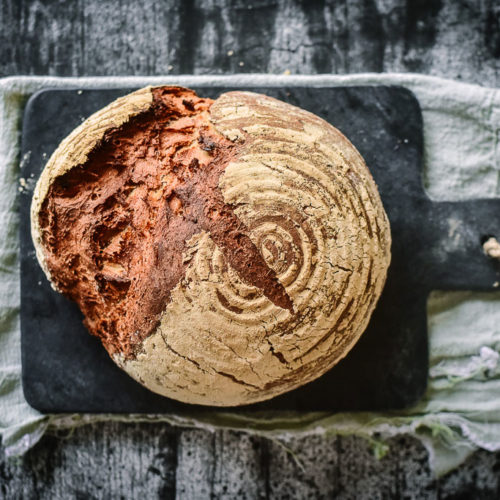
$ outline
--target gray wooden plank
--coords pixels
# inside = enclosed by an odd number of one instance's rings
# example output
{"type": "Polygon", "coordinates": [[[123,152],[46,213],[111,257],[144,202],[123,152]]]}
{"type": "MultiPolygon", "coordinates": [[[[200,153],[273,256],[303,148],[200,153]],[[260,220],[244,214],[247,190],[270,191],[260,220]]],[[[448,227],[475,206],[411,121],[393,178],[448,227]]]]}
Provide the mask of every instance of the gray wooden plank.
{"type": "Polygon", "coordinates": [[[185,10],[181,0],[162,2],[149,1],[143,2],[128,1],[118,2],[82,2],[81,9],[82,43],[84,47],[82,66],[87,74],[121,75],[125,74],[144,75],[151,75],[168,72],[171,65],[180,70],[180,51],[183,43],[182,36],[173,36],[179,34],[185,10]]]}
{"type": "Polygon", "coordinates": [[[242,0],[145,0],[139,3],[133,0],[107,1],[94,0],[62,1],[3,0],[0,7],[0,76],[19,74],[86,75],[128,75],[233,73],[237,72],[350,73],[365,71],[410,71],[438,75],[494,86],[500,83],[500,13],[495,0],[468,0],[460,3],[450,0],[424,0],[418,3],[399,0],[261,0],[250,2],[242,0]]]}
{"type": "Polygon", "coordinates": [[[214,464],[212,486],[212,497],[223,500],[242,499],[252,499],[267,498],[267,474],[268,452],[266,440],[245,433],[230,431],[221,431],[216,434],[214,453],[214,464]]]}
{"type": "Polygon", "coordinates": [[[360,437],[308,436],[289,439],[283,444],[263,438],[251,437],[244,433],[231,431],[212,432],[192,429],[175,429],[165,424],[134,424],[108,422],[80,427],[72,432],[46,436],[42,442],[20,459],[6,459],[0,449],[0,498],[12,499],[123,498],[234,499],[336,498],[343,499],[407,499],[498,498],[500,491],[500,453],[477,452],[465,464],[438,481],[433,478],[429,468],[427,452],[415,438],[404,436],[389,440],[389,452],[381,460],[375,457],[371,444],[360,437]]]}
{"type": "Polygon", "coordinates": [[[0,467],[0,498],[40,498],[55,499],[80,498],[175,498],[175,474],[177,458],[177,433],[169,426],[162,424],[155,424],[153,428],[143,424],[125,424],[108,422],[77,428],[72,432],[46,436],[41,445],[32,450],[21,459],[7,460],[3,457],[0,467]]]}
{"type": "Polygon", "coordinates": [[[181,500],[211,498],[213,491],[214,459],[216,434],[205,430],[183,429],[179,437],[176,477],[177,488],[176,491],[176,499],[181,500]]]}
{"type": "Polygon", "coordinates": [[[178,462],[176,474],[177,490],[177,500],[212,498],[228,500],[233,498],[244,499],[266,498],[267,461],[265,456],[267,452],[266,441],[242,432],[226,431],[211,432],[203,430],[184,429],[181,433],[179,439],[178,462]]]}
{"type": "Polygon", "coordinates": [[[383,459],[376,459],[372,448],[368,442],[351,436],[344,436],[339,438],[337,450],[342,460],[339,470],[339,479],[340,498],[347,499],[367,499],[398,498],[402,492],[398,490],[397,474],[398,464],[397,450],[393,446],[383,459]]]}
{"type": "Polygon", "coordinates": [[[389,451],[382,459],[376,457],[374,444],[364,439],[352,436],[322,437],[316,435],[305,438],[293,439],[288,445],[294,452],[292,454],[279,446],[272,451],[270,464],[271,492],[270,498],[328,498],[351,499],[420,498],[436,499],[436,493],[426,451],[418,440],[408,437],[395,438],[388,441],[389,451]]]}
{"type": "Polygon", "coordinates": [[[462,466],[448,474],[438,482],[436,489],[440,500],[450,500],[459,498],[466,499],[485,499],[498,500],[500,497],[500,452],[494,453],[490,453],[484,450],[480,450],[470,457],[462,466]]]}
{"type": "Polygon", "coordinates": [[[2,75],[23,74],[45,74],[66,76],[76,74],[82,70],[83,54],[82,37],[81,6],[79,2],[65,1],[59,3],[55,2],[31,2],[11,0],[1,2],[0,35],[0,66],[2,75]]]}
{"type": "Polygon", "coordinates": [[[337,447],[338,438],[334,437],[314,436],[299,438],[294,438],[285,442],[276,441],[270,442],[269,457],[269,499],[293,498],[297,499],[308,498],[331,498],[338,495],[340,491],[339,484],[339,457],[337,447]]]}

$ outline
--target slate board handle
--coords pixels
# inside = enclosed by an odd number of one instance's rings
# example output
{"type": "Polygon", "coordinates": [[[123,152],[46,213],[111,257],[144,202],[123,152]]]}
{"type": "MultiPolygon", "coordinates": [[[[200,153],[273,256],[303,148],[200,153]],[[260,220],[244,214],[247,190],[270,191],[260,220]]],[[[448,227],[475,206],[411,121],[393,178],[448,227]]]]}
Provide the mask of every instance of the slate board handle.
{"type": "Polygon", "coordinates": [[[428,228],[425,235],[425,241],[421,241],[419,256],[421,269],[427,268],[423,275],[427,281],[425,285],[430,289],[466,290],[489,291],[500,289],[500,261],[487,256],[484,251],[482,245],[489,236],[493,236],[500,240],[500,199],[478,199],[469,201],[431,203],[423,213],[422,224],[426,224],[428,228]]]}

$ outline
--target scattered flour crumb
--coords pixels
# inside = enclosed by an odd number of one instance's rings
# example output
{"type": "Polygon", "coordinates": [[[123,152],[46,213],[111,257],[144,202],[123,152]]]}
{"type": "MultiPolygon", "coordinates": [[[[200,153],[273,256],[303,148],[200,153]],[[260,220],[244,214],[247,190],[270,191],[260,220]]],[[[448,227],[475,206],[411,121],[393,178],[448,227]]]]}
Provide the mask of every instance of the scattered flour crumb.
{"type": "Polygon", "coordinates": [[[492,258],[499,259],[500,259],[500,244],[497,239],[493,237],[489,237],[489,238],[483,245],[483,249],[486,254],[487,255],[492,258]]]}

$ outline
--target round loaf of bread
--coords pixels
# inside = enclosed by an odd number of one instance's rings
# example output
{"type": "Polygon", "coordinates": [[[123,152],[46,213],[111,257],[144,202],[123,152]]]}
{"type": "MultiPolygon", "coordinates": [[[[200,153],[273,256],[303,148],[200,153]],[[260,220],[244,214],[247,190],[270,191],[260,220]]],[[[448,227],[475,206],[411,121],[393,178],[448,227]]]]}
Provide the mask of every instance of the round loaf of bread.
{"type": "Polygon", "coordinates": [[[188,403],[223,406],[243,405],[265,400],[314,380],[332,367],[348,353],[365,329],[382,290],[390,260],[390,228],[377,189],[361,155],[343,134],[318,116],[265,95],[238,91],[225,93],[215,100],[201,98],[187,88],[162,86],[145,88],[119,99],[86,120],[63,141],[48,162],[36,186],[32,207],[32,235],[38,259],[53,287],[79,304],[89,331],[100,339],[114,361],[137,381],[156,393],[188,403]]]}

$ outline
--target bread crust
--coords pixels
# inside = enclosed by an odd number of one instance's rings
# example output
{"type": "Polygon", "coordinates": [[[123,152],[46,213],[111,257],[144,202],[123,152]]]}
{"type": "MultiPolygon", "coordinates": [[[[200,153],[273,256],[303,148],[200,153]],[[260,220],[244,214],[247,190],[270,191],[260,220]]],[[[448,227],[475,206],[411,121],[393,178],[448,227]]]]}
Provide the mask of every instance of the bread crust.
{"type": "Polygon", "coordinates": [[[31,205],[31,233],[37,258],[44,272],[47,276],[53,288],[57,290],[57,286],[50,276],[50,271],[46,263],[46,258],[42,242],[42,234],[38,214],[54,180],[74,168],[85,164],[89,155],[102,140],[109,129],[118,128],[132,117],[144,112],[150,108],[153,102],[152,87],[149,86],[117,99],[92,115],[70,133],[60,144],[49,159],[36,184],[31,205]]]}
{"type": "MultiPolygon", "coordinates": [[[[226,203],[233,207],[251,239],[290,297],[293,307],[288,309],[275,304],[261,290],[245,281],[227,262],[210,233],[204,230],[192,236],[183,255],[187,272],[171,292],[171,299],[160,316],[158,326],[142,343],[133,359],[116,352],[112,357],[127,373],[154,392],[188,403],[223,406],[244,405],[268,399],[316,379],[345,357],[366,328],[384,284],[390,260],[390,227],[375,184],[361,155],[344,135],[322,119],[301,109],[263,95],[236,91],[221,95],[210,108],[210,118],[216,130],[227,139],[238,145],[238,155],[229,162],[219,180],[219,187],[226,203]]],[[[94,115],[71,134],[52,156],[37,185],[32,206],[32,231],[38,258],[48,277],[38,218],[43,201],[54,178],[85,162],[88,154],[103,138],[107,129],[117,126],[152,106],[151,88],[146,88],[118,100],[94,115]]]]}

